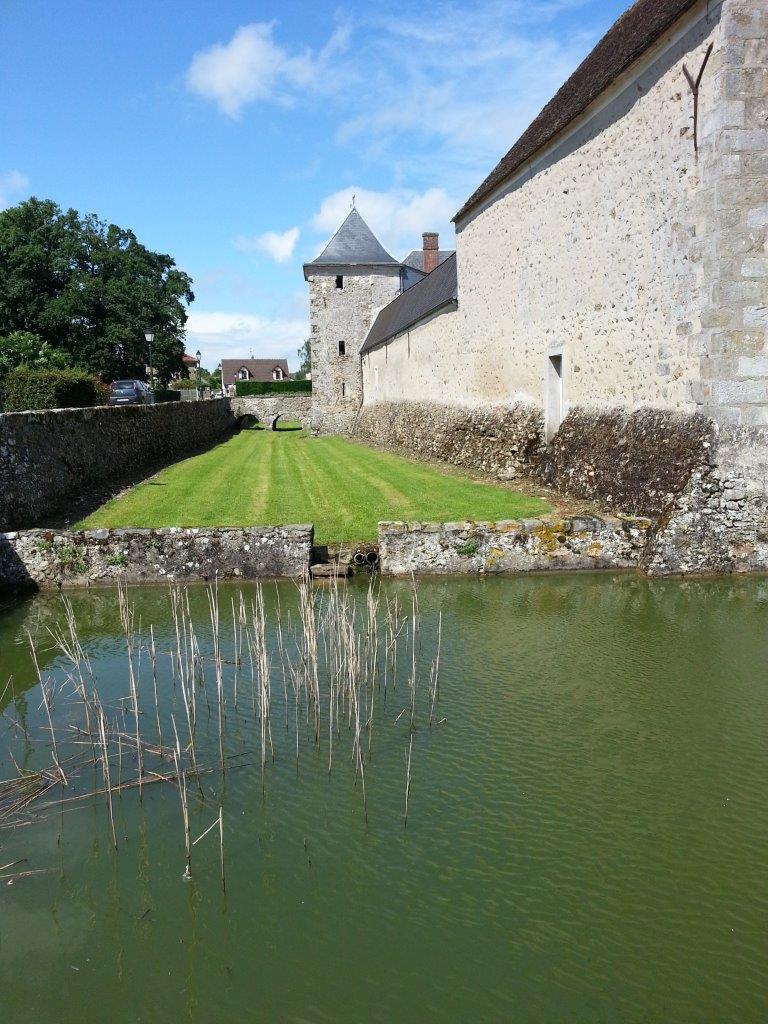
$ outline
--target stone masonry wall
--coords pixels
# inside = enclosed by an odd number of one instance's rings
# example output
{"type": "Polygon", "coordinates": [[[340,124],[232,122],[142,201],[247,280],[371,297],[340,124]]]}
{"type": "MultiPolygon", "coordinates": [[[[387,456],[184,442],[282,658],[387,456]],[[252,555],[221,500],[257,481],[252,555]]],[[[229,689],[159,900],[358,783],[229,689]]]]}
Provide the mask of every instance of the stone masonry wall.
{"type": "Polygon", "coordinates": [[[563,413],[577,406],[634,409],[648,407],[707,414],[724,423],[768,426],[768,4],[763,0],[701,0],[577,119],[480,207],[457,223],[458,309],[408,331],[364,360],[365,403],[398,399],[476,406],[525,400],[545,409],[550,355],[562,355],[563,413]],[[699,99],[698,151],[694,150],[692,123],[693,100],[682,66],[697,74],[710,44],[713,48],[702,78],[699,99]]]}
{"type": "Polygon", "coordinates": [[[714,425],[700,414],[683,415],[657,409],[644,409],[631,413],[621,410],[597,411],[576,407],[569,412],[556,435],[542,453],[535,473],[543,482],[567,495],[588,499],[625,513],[657,516],[669,509],[677,496],[686,488],[693,472],[708,461],[714,440],[714,425]]]}
{"type": "Polygon", "coordinates": [[[469,574],[474,573],[493,574],[556,570],[637,568],[642,559],[651,525],[650,519],[601,519],[593,517],[571,517],[561,520],[547,518],[516,521],[440,523],[379,522],[379,546],[381,571],[387,575],[469,574]]]}
{"type": "Polygon", "coordinates": [[[696,469],[686,487],[661,522],[647,562],[647,571],[652,575],[717,573],[768,572],[768,430],[722,427],[703,464],[696,469]]]}
{"type": "Polygon", "coordinates": [[[279,527],[130,529],[74,531],[30,530],[0,534],[0,588],[13,589],[27,587],[82,586],[123,582],[129,584],[262,577],[298,577],[309,570],[313,539],[313,527],[309,525],[279,527]]]}
{"type": "Polygon", "coordinates": [[[304,427],[309,427],[311,421],[312,401],[312,394],[294,394],[286,393],[269,395],[236,397],[230,399],[232,412],[237,419],[246,414],[255,416],[260,422],[268,424],[271,418],[276,414],[280,414],[282,419],[288,421],[300,421],[304,427]]]}
{"type": "MultiPolygon", "coordinates": [[[[422,398],[423,382],[417,366],[413,377],[399,368],[423,349],[419,334],[440,331],[435,358],[441,376],[433,400],[447,403],[485,405],[526,400],[544,410],[549,356],[562,351],[564,412],[577,405],[636,408],[646,405],[691,412],[697,404],[691,388],[700,376],[699,312],[708,304],[713,275],[702,270],[702,260],[713,244],[715,226],[710,219],[717,169],[708,157],[720,143],[710,129],[716,115],[715,72],[726,44],[721,27],[719,3],[702,1],[575,121],[481,206],[457,223],[458,309],[432,328],[417,328],[389,345],[388,366],[401,377],[403,400],[422,398]],[[692,98],[682,70],[683,63],[697,72],[710,41],[716,45],[700,87],[700,156],[694,153],[691,125],[692,98]]],[[[390,371],[379,358],[380,391],[390,371]]],[[[374,397],[366,386],[366,404],[374,397]]]]}
{"type": "Polygon", "coordinates": [[[706,285],[703,306],[690,321],[679,324],[679,331],[687,333],[690,352],[699,358],[699,381],[692,394],[707,414],[726,424],[756,427],[768,425],[768,4],[763,0],[727,0],[722,6],[719,40],[707,72],[713,97],[712,111],[702,123],[702,160],[708,167],[709,190],[698,195],[691,259],[696,263],[696,277],[706,285]]]}
{"type": "Polygon", "coordinates": [[[481,404],[477,396],[478,382],[463,370],[460,330],[462,321],[459,312],[453,307],[447,306],[402,334],[366,353],[362,359],[364,402],[366,406],[381,402],[418,402],[451,404],[468,406],[481,404]]]}
{"type": "Polygon", "coordinates": [[[378,311],[398,294],[400,285],[399,266],[370,268],[335,267],[328,269],[315,268],[309,277],[310,309],[310,334],[313,392],[313,431],[321,433],[348,433],[362,400],[362,385],[359,350],[378,311]],[[336,274],[343,276],[344,288],[336,288],[336,274]],[[345,354],[339,353],[339,342],[344,342],[345,354]]]}
{"type": "Polygon", "coordinates": [[[378,402],[361,408],[354,427],[354,436],[360,440],[379,446],[391,448],[404,454],[425,457],[484,471],[501,479],[510,479],[528,472],[538,459],[543,441],[543,422],[541,413],[530,405],[519,403],[507,406],[463,407],[423,402],[378,402]]]}
{"type": "MultiPolygon", "coordinates": [[[[698,69],[709,42],[717,38],[717,11],[709,21],[703,2],[681,39],[671,33],[619,80],[593,107],[483,207],[458,226],[459,301],[465,320],[464,341],[478,387],[520,393],[544,407],[548,353],[562,352],[564,411],[576,405],[593,405],[598,408],[652,406],[692,410],[691,383],[698,378],[698,360],[677,333],[677,323],[690,323],[704,303],[707,286],[688,257],[691,246],[706,244],[696,233],[692,203],[707,183],[702,180],[703,159],[696,161],[691,134],[691,99],[681,65],[698,69]]],[[[712,106],[712,79],[708,73],[702,81],[700,106],[703,121],[712,106]]]]}
{"type": "Polygon", "coordinates": [[[34,526],[71,505],[84,491],[141,472],[223,439],[234,423],[228,398],[212,401],[112,408],[106,407],[0,414],[0,529],[34,526]]]}

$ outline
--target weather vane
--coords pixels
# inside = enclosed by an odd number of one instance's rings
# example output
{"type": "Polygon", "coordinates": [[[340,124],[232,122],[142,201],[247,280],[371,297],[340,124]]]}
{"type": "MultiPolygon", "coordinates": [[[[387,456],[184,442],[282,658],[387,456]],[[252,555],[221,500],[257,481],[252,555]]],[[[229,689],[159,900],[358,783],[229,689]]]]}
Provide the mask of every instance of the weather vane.
{"type": "Polygon", "coordinates": [[[353,192],[352,197],[351,208],[355,210],[355,206],[356,196],[353,192]]]}

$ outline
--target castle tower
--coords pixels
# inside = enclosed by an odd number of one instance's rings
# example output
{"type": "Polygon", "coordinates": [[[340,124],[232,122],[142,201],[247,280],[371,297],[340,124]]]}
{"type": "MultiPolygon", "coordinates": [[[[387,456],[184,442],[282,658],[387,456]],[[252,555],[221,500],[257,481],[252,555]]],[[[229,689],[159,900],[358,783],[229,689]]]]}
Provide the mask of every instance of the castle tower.
{"type": "Polygon", "coordinates": [[[400,290],[401,264],[388,254],[354,207],[318,257],[303,267],[310,293],[310,333],[313,397],[312,428],[315,433],[344,433],[350,430],[362,400],[362,378],[359,350],[379,309],[393,299],[400,290]]]}

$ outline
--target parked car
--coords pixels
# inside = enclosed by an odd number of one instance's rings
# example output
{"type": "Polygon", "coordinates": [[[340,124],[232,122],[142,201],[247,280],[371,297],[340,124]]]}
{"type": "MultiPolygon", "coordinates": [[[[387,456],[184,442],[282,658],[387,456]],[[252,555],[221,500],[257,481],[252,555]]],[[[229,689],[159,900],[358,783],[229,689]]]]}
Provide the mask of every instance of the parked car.
{"type": "Polygon", "coordinates": [[[119,380],[112,383],[108,402],[109,406],[150,404],[151,399],[150,392],[146,384],[138,380],[119,380]]]}

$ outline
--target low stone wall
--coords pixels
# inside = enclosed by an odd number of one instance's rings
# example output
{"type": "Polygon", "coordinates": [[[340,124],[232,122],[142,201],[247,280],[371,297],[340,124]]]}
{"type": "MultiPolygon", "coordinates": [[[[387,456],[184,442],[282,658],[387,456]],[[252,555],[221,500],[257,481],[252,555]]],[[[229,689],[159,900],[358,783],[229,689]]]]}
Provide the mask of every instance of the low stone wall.
{"type": "Polygon", "coordinates": [[[496,574],[554,570],[624,569],[636,568],[641,564],[652,526],[651,520],[642,518],[615,518],[605,519],[583,516],[559,520],[547,518],[517,521],[438,523],[379,522],[379,547],[381,571],[387,575],[471,574],[476,573],[496,574]]]}
{"type": "Polygon", "coordinates": [[[715,431],[716,441],[709,449],[706,462],[694,471],[688,484],[661,522],[647,566],[650,575],[762,572],[768,571],[768,430],[722,427],[715,431]]]}
{"type": "Polygon", "coordinates": [[[681,415],[659,409],[644,409],[629,413],[621,410],[597,412],[577,407],[569,412],[555,436],[541,455],[536,474],[543,482],[564,494],[593,500],[624,513],[659,516],[669,509],[677,496],[685,489],[694,471],[708,460],[714,441],[714,427],[711,421],[699,415],[681,415]]]}
{"type": "Polygon", "coordinates": [[[511,479],[529,472],[537,462],[543,443],[543,417],[539,410],[527,403],[466,408],[435,403],[389,402],[362,406],[352,434],[358,439],[379,446],[393,449],[404,454],[425,457],[480,470],[502,479],[511,479]]]}
{"type": "Polygon", "coordinates": [[[309,428],[311,419],[312,407],[312,394],[297,394],[286,393],[258,396],[235,397],[230,400],[233,414],[238,418],[244,415],[254,415],[261,423],[268,423],[273,416],[280,414],[282,419],[289,421],[300,421],[304,427],[309,428]]]}
{"type": "Polygon", "coordinates": [[[71,506],[83,493],[107,483],[116,484],[127,477],[133,477],[222,439],[234,424],[228,399],[192,403],[180,402],[149,406],[106,407],[0,414],[0,530],[32,526],[71,506]]]}
{"type": "Polygon", "coordinates": [[[28,587],[86,586],[95,584],[140,583],[286,577],[298,577],[309,570],[313,540],[313,528],[310,524],[278,527],[127,529],[76,531],[34,530],[0,533],[0,587],[7,590],[28,587]]]}

